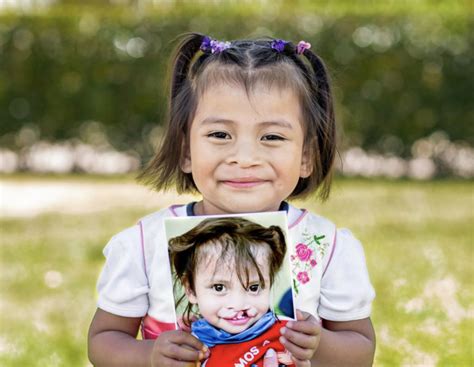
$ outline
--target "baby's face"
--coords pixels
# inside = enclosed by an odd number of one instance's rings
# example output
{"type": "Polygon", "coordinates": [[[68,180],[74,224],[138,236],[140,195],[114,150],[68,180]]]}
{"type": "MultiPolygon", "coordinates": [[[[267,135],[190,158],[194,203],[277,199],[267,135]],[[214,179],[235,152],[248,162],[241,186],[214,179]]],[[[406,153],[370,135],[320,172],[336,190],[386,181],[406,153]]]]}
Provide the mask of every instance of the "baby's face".
{"type": "Polygon", "coordinates": [[[250,327],[270,309],[270,282],[267,250],[262,249],[257,250],[256,257],[259,268],[265,280],[265,288],[261,285],[256,269],[251,270],[249,276],[249,286],[245,289],[241,284],[234,268],[236,263],[226,264],[219,264],[218,259],[222,256],[216,247],[209,255],[206,260],[198,264],[194,280],[195,284],[195,293],[187,289],[187,295],[190,302],[198,305],[201,315],[211,324],[216,327],[232,334],[240,333],[250,327]]]}

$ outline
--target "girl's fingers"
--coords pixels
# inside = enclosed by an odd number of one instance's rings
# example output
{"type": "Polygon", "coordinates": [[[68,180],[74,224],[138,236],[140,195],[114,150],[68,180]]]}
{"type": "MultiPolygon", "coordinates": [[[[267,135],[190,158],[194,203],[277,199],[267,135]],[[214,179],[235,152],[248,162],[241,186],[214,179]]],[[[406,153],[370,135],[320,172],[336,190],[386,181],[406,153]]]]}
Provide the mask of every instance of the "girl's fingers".
{"type": "Polygon", "coordinates": [[[209,353],[208,348],[196,338],[190,334],[179,331],[168,333],[166,342],[162,344],[163,346],[160,354],[172,359],[188,362],[196,362],[205,358],[208,357],[209,353]]]}
{"type": "Polygon", "coordinates": [[[302,348],[311,349],[315,349],[318,344],[318,336],[316,335],[307,334],[284,327],[280,331],[284,338],[288,340],[294,344],[302,348]]]}
{"type": "Polygon", "coordinates": [[[308,319],[313,316],[307,312],[303,311],[299,310],[296,310],[296,316],[298,321],[303,321],[308,319]]]}
{"type": "Polygon", "coordinates": [[[194,349],[199,351],[200,350],[205,351],[207,350],[207,346],[206,346],[194,336],[188,333],[180,331],[175,331],[177,332],[171,332],[168,337],[169,341],[175,344],[180,344],[188,346],[194,349]]]}
{"type": "Polygon", "coordinates": [[[186,362],[193,362],[193,366],[202,356],[202,352],[186,347],[177,344],[169,343],[167,347],[162,350],[162,354],[167,357],[171,359],[186,362]]]}
{"type": "Polygon", "coordinates": [[[309,317],[311,318],[306,319],[303,321],[288,321],[286,325],[286,328],[302,333],[304,333],[310,335],[316,335],[320,333],[321,331],[321,326],[313,316],[309,317]]]}
{"type": "Polygon", "coordinates": [[[295,358],[301,361],[310,360],[313,356],[315,349],[309,349],[303,348],[293,343],[289,340],[282,336],[279,340],[288,351],[292,354],[293,358],[295,358]]]}

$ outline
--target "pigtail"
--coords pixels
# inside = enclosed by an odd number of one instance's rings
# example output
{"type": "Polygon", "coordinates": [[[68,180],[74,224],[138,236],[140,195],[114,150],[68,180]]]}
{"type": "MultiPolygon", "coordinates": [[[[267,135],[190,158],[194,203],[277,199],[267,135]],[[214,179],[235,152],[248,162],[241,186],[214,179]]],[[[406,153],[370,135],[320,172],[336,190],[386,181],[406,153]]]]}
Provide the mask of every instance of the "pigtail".
{"type": "Polygon", "coordinates": [[[271,247],[272,253],[271,251],[270,270],[270,275],[272,276],[271,283],[273,284],[274,279],[273,278],[275,274],[279,271],[283,263],[287,248],[285,236],[282,230],[279,226],[272,225],[268,229],[272,237],[272,241],[266,241],[271,247]]]}
{"type": "Polygon", "coordinates": [[[169,115],[162,145],[154,158],[139,175],[137,179],[146,185],[150,185],[158,191],[176,187],[178,193],[196,190],[191,174],[184,174],[181,169],[184,148],[187,144],[186,140],[188,123],[195,111],[197,102],[189,80],[189,72],[190,66],[202,43],[204,36],[197,33],[193,33],[184,36],[177,48],[172,63],[172,72],[168,114],[169,115]]]}
{"type": "Polygon", "coordinates": [[[197,33],[192,33],[185,36],[177,47],[175,55],[173,59],[173,68],[172,75],[170,101],[172,102],[178,95],[184,83],[188,78],[188,73],[191,62],[196,54],[200,49],[204,36],[197,33]]]}
{"type": "MultiPolygon", "coordinates": [[[[168,251],[169,257],[173,270],[173,292],[176,296],[183,288],[186,285],[194,290],[194,279],[193,270],[196,265],[196,260],[195,247],[193,250],[194,243],[187,240],[189,236],[184,235],[172,238],[168,241],[168,251]]],[[[187,302],[183,311],[183,323],[190,328],[190,321],[195,312],[193,309],[194,305],[189,302],[187,302]]],[[[187,298],[184,291],[176,301],[176,308],[178,308],[187,298]]]]}
{"type": "MultiPolygon", "coordinates": [[[[329,74],[321,58],[306,48],[303,54],[309,62],[313,70],[313,79],[310,84],[313,92],[313,105],[317,106],[318,114],[317,112],[318,119],[316,127],[316,134],[317,140],[318,156],[316,160],[319,164],[320,174],[318,178],[319,183],[323,183],[320,192],[321,199],[326,199],[329,195],[333,164],[336,152],[336,144],[333,143],[336,139],[336,127],[332,94],[330,84],[329,74]]],[[[314,171],[318,167],[313,167],[314,171]]]]}

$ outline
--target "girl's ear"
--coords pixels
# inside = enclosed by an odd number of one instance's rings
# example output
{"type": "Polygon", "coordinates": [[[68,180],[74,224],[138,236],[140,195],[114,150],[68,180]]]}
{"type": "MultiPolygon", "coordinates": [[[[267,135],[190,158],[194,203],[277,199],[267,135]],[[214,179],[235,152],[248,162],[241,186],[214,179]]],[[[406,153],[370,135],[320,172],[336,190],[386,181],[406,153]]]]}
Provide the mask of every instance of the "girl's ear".
{"type": "Polygon", "coordinates": [[[181,170],[185,173],[190,173],[192,172],[191,167],[192,169],[191,161],[190,150],[188,144],[183,144],[183,150],[182,148],[183,153],[183,157],[182,155],[180,165],[181,170]]]}
{"type": "Polygon", "coordinates": [[[312,160],[312,156],[310,152],[306,149],[304,149],[301,162],[300,172],[300,176],[301,178],[305,178],[309,177],[312,173],[313,171],[312,160]]]}

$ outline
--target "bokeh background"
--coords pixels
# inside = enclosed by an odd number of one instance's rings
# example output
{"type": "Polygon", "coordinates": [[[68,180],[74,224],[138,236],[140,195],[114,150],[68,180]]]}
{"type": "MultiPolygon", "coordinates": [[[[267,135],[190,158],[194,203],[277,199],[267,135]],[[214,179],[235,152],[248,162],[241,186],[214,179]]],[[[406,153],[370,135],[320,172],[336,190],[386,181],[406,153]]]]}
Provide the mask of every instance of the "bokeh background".
{"type": "Polygon", "coordinates": [[[156,194],[134,183],[135,173],[152,155],[161,138],[166,109],[168,62],[177,35],[194,30],[224,40],[260,36],[271,36],[296,41],[304,38],[325,61],[332,76],[341,130],[337,175],[330,200],[322,204],[313,198],[294,203],[327,216],[343,227],[350,227],[364,245],[371,278],[378,294],[372,315],[378,337],[375,365],[473,366],[473,248],[474,106],[472,99],[474,80],[474,22],[472,2],[458,0],[302,1],[57,0],[0,0],[0,240],[1,260],[0,364],[7,366],[87,366],[86,344],[87,328],[95,308],[95,281],[103,263],[102,248],[113,234],[134,223],[145,214],[171,204],[196,199],[171,192],[156,194]]]}

